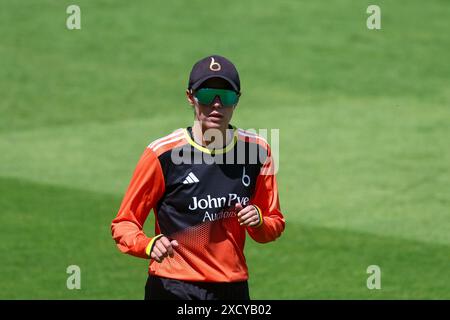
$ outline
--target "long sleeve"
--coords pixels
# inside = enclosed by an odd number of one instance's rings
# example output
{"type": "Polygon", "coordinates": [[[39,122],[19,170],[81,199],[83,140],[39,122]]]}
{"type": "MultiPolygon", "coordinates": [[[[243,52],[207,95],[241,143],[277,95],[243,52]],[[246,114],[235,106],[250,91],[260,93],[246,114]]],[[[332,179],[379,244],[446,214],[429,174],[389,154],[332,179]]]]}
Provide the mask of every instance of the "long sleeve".
{"type": "Polygon", "coordinates": [[[262,219],[260,224],[255,227],[247,227],[248,234],[256,241],[262,243],[273,241],[281,235],[285,228],[285,221],[280,209],[277,183],[275,173],[274,163],[269,146],[268,148],[266,161],[262,167],[257,179],[255,188],[255,192],[250,202],[251,204],[256,206],[262,219]]]}
{"type": "Polygon", "coordinates": [[[111,227],[112,236],[121,252],[135,256],[145,258],[149,258],[148,253],[148,246],[152,244],[157,237],[151,238],[147,237],[143,231],[143,225],[150,211],[156,204],[164,192],[165,187],[164,182],[164,178],[159,160],[152,149],[146,148],[137,165],[116,217],[112,222],[111,227]]]}

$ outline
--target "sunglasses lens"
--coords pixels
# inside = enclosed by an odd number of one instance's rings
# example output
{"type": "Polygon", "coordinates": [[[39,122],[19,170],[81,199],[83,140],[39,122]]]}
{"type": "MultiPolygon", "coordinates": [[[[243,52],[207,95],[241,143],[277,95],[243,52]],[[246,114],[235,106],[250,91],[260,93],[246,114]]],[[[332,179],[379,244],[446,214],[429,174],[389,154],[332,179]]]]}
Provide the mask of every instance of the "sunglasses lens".
{"type": "Polygon", "coordinates": [[[199,103],[207,105],[212,104],[216,96],[220,96],[219,97],[223,106],[231,106],[237,103],[239,98],[237,93],[235,91],[222,89],[203,88],[198,90],[195,95],[199,102],[199,103]]]}
{"type": "Polygon", "coordinates": [[[212,103],[216,95],[216,93],[211,90],[204,88],[199,90],[195,93],[195,97],[198,99],[199,103],[203,104],[208,105],[212,103]]]}
{"type": "Polygon", "coordinates": [[[220,96],[221,101],[224,106],[228,106],[235,105],[238,101],[238,96],[236,92],[231,90],[223,90],[223,92],[220,96]]]}

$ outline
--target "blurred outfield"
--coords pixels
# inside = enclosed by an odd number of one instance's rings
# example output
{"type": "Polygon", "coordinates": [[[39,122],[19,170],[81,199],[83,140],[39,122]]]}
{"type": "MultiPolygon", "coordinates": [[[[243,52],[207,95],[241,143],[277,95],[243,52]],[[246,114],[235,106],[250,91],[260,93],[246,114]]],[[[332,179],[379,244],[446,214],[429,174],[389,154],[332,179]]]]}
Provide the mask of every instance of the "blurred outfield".
{"type": "MultiPolygon", "coordinates": [[[[138,159],[149,142],[178,128],[192,124],[192,112],[183,94],[192,64],[205,55],[216,53],[229,57],[240,70],[243,94],[232,123],[243,128],[280,128],[280,168],[278,176],[281,205],[287,221],[286,232],[277,242],[261,246],[248,238],[246,252],[250,273],[251,296],[255,299],[309,299],[316,298],[361,299],[450,298],[450,38],[449,1],[329,1],[196,1],[100,1],[1,0],[0,5],[0,299],[142,299],[148,261],[120,254],[113,243],[109,228],[138,159]],[[79,4],[82,14],[82,31],[68,31],[65,27],[67,5],[79,4]],[[382,31],[369,31],[366,27],[367,5],[378,4],[382,10],[382,31]],[[366,268],[373,263],[382,269],[382,290],[369,291],[366,287],[366,268]],[[82,290],[66,290],[67,265],[78,264],[82,271],[82,290]]],[[[144,228],[152,235],[153,219],[144,228]]]]}

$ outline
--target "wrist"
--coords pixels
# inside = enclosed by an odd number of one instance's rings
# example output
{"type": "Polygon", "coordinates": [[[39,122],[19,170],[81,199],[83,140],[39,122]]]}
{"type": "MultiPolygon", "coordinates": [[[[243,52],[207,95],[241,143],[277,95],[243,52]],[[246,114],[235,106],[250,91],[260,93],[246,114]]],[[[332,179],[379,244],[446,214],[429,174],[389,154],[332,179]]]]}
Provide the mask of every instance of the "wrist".
{"type": "Polygon", "coordinates": [[[163,236],[163,234],[159,234],[159,235],[154,236],[150,241],[146,247],[145,251],[148,257],[151,257],[151,253],[154,245],[156,241],[157,240],[163,236]]]}
{"type": "Polygon", "coordinates": [[[254,207],[257,212],[259,217],[259,221],[257,225],[253,226],[253,228],[257,228],[263,225],[264,220],[263,219],[262,211],[261,210],[258,206],[253,204],[252,206],[254,207]]]}

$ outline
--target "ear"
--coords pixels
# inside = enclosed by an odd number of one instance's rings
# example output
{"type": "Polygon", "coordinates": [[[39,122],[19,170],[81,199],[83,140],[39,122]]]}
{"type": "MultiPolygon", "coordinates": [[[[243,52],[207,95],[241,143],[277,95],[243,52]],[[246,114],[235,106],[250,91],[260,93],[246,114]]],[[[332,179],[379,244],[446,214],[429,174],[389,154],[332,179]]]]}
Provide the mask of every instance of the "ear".
{"type": "Polygon", "coordinates": [[[190,89],[186,89],[186,96],[189,104],[193,106],[195,105],[194,100],[193,94],[191,90],[190,89]]]}

